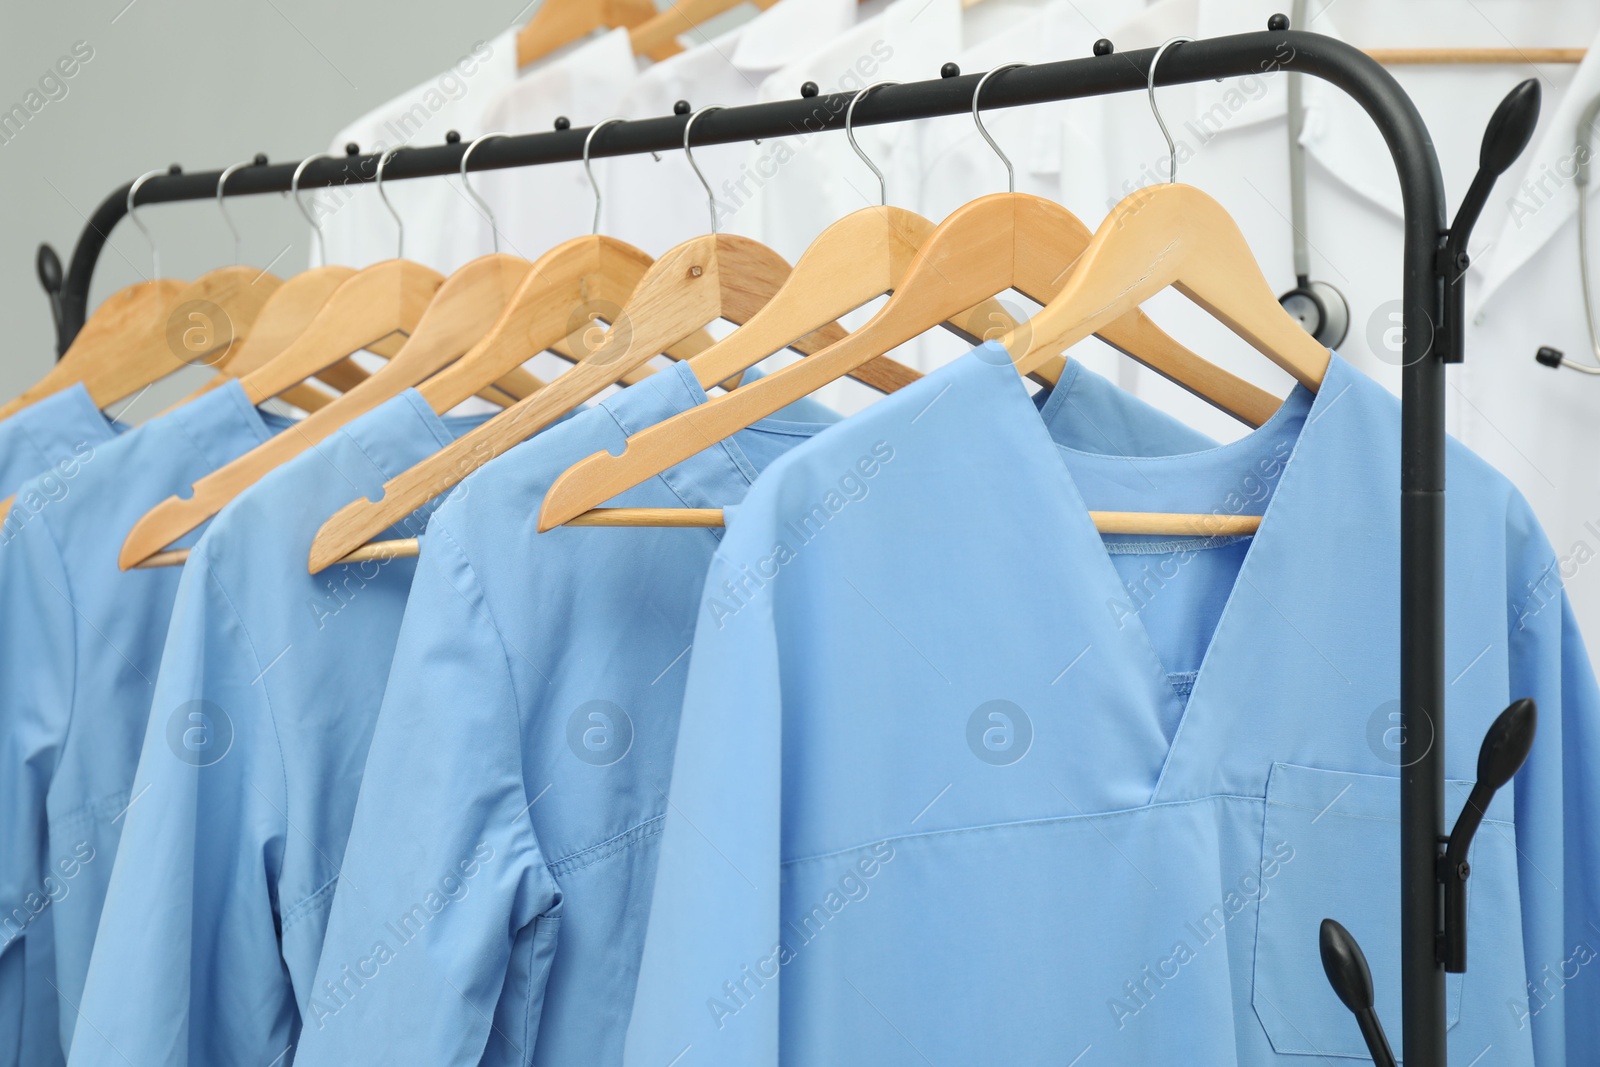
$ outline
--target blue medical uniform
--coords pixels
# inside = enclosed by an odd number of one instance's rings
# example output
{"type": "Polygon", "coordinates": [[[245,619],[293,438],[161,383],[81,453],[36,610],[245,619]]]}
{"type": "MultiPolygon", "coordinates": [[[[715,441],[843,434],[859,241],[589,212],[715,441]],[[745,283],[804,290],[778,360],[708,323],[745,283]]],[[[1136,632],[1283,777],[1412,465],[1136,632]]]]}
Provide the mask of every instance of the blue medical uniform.
{"type": "MultiPolygon", "coordinates": [[[[563,528],[537,534],[538,507],[549,486],[572,462],[603,449],[620,451],[628,435],[706,401],[691,371],[678,364],[486,465],[435,515],[424,548],[372,747],[297,1062],[300,1066],[365,1062],[598,1065],[619,1063],[644,933],[697,605],[720,530],[563,528]]],[[[737,504],[760,472],[836,418],[804,400],[617,497],[616,506],[711,508],[737,504]]],[[[1042,404],[1052,432],[1085,448],[1205,448],[1209,441],[1076,366],[1042,404]]]]}
{"type": "MultiPolygon", "coordinates": [[[[690,662],[652,908],[624,1061],[631,1065],[1062,1063],[1264,1065],[1366,1055],[1356,1024],[1328,986],[1317,955],[1319,921],[1337,917],[1364,945],[1391,1040],[1400,1047],[1398,704],[1399,403],[1336,356],[1316,396],[1298,388],[1273,419],[1243,440],[1202,452],[1132,460],[1061,448],[1040,425],[1004,349],[986,345],[775,461],[732,517],[707,579],[690,662]],[[1262,515],[1248,543],[1221,534],[1171,540],[1100,536],[1089,509],[1262,515]]],[[[1595,982],[1543,983],[1595,954],[1600,871],[1597,688],[1556,576],[1557,560],[1524,501],[1505,479],[1454,442],[1449,449],[1446,797],[1452,816],[1464,802],[1488,724],[1515,697],[1539,701],[1539,738],[1524,771],[1496,797],[1471,855],[1470,972],[1447,981],[1451,1061],[1562,1065],[1600,1042],[1595,982]]]]}
{"type": "Polygon", "coordinates": [[[22,485],[0,540],[0,796],[0,925],[0,1010],[12,1023],[0,1022],[0,1042],[14,1055],[17,1034],[28,1049],[22,1064],[59,1063],[71,1037],[104,896],[131,797],[130,789],[180,570],[166,567],[122,572],[116,563],[125,535],[148,509],[257,445],[290,423],[252,407],[238,383],[231,382],[109,441],[105,423],[83,394],[68,408],[80,414],[69,456],[22,485]]]}
{"type": "MultiPolygon", "coordinates": [[[[183,573],[138,765],[136,792],[111,881],[70,1058],[71,1064],[184,1063],[212,1065],[281,1063],[298,1038],[300,1005],[313,996],[312,981],[370,741],[414,569],[415,558],[371,560],[307,574],[309,547],[323,522],[351,499],[379,496],[383,485],[483,420],[438,418],[415,390],[407,390],[271,472],[225,507],[192,552],[183,573]]],[[[418,536],[432,505],[390,530],[391,536],[418,536]]]]}
{"type": "Polygon", "coordinates": [[[81,384],[76,385],[44,398],[0,422],[0,499],[13,495],[25,480],[47,471],[60,463],[69,464],[93,451],[98,444],[111,439],[126,428],[102,414],[81,384]]]}

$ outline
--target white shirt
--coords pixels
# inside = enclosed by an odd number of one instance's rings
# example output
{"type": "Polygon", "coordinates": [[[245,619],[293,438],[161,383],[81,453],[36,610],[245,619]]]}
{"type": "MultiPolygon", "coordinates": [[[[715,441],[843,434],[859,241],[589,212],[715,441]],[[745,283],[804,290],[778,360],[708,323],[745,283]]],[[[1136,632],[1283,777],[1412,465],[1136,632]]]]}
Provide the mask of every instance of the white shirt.
{"type": "MultiPolygon", "coordinates": [[[[328,151],[342,158],[346,142],[357,142],[362,153],[381,152],[396,145],[434,146],[444,143],[446,132],[455,128],[466,141],[485,131],[480,120],[485,106],[517,78],[515,29],[509,29],[491,40],[473,44],[449,70],[400,95],[339,132],[328,151]]],[[[463,233],[474,233],[479,213],[451,177],[409,179],[386,184],[383,191],[405,225],[404,257],[447,273],[487,249],[459,239],[463,233]]],[[[318,191],[314,196],[326,251],[320,258],[313,241],[312,261],[362,267],[397,256],[399,231],[372,182],[318,191]]]]}
{"type": "MultiPolygon", "coordinates": [[[[560,53],[527,73],[489,102],[482,119],[486,130],[517,135],[552,131],[556,117],[565,115],[575,128],[589,126],[612,115],[635,76],[637,67],[626,30],[620,29],[593,38],[560,53]]],[[[580,161],[479,172],[472,176],[473,186],[492,209],[501,235],[500,250],[532,261],[566,240],[589,233],[594,215],[595,196],[580,161]]],[[[494,250],[487,220],[474,210],[472,223],[464,227],[479,255],[494,250]]]]}
{"type": "MultiPolygon", "coordinates": [[[[856,16],[856,0],[784,0],[712,40],[703,37],[685,51],[642,70],[616,109],[619,116],[631,119],[671,116],[676,100],[685,99],[696,109],[714,105],[729,107],[755,103],[758,89],[777,69],[848,30],[856,16]]],[[[647,154],[596,161],[596,174],[603,172],[607,196],[602,231],[656,255],[684,241],[709,232],[711,218],[705,190],[680,153],[663,153],[659,162],[647,154]]],[[[718,197],[720,230],[760,238],[759,219],[744,207],[746,197],[740,192],[753,178],[746,166],[746,144],[695,147],[693,157],[718,197]]],[[[800,78],[791,87],[791,95],[798,96],[800,78]]]]}

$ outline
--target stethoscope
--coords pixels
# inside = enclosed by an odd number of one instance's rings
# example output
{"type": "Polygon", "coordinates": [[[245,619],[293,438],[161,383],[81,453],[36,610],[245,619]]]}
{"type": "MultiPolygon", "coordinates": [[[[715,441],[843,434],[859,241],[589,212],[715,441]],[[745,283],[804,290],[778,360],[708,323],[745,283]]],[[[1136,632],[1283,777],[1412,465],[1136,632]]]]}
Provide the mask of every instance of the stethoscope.
{"type": "MultiPolygon", "coordinates": [[[[1588,198],[1586,194],[1589,177],[1593,126],[1600,113],[1600,96],[1587,106],[1578,120],[1575,151],[1576,171],[1574,178],[1578,200],[1577,210],[1581,285],[1590,341],[1596,360],[1600,362],[1600,339],[1591,287],[1587,233],[1588,198]]],[[[1560,350],[1545,345],[1536,352],[1538,363],[1552,367],[1565,367],[1591,375],[1600,375],[1600,365],[1568,360],[1560,350]]]]}
{"type": "MultiPolygon", "coordinates": [[[[1305,117],[1302,99],[1302,75],[1292,72],[1287,74],[1289,159],[1291,203],[1291,227],[1293,235],[1293,263],[1297,286],[1280,297],[1280,303],[1321,345],[1336,349],[1346,337],[1350,321],[1349,306],[1343,295],[1329,283],[1311,280],[1309,274],[1309,247],[1305,236],[1307,211],[1306,198],[1305,150],[1301,140],[1305,117]]],[[[1294,0],[1290,22],[1297,27],[1305,24],[1306,0],[1294,0]]]]}

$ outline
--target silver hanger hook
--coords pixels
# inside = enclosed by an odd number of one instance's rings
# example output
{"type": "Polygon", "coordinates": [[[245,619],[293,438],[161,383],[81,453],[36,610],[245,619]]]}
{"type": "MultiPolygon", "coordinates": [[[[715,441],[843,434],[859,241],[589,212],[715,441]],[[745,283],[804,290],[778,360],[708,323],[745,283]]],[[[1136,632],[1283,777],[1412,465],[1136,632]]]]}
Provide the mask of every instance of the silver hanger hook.
{"type": "Polygon", "coordinates": [[[980,106],[981,91],[988,79],[999,73],[1009,70],[1028,66],[1028,63],[1014,62],[998,66],[985,73],[975,87],[972,102],[972,116],[979,132],[1005,165],[1008,176],[1008,191],[1014,193],[1015,189],[1014,167],[1011,161],[989,132],[981,119],[980,106]]]}
{"type": "Polygon", "coordinates": [[[1177,171],[1176,146],[1159,110],[1155,92],[1155,76],[1159,60],[1168,48],[1177,43],[1193,42],[1194,38],[1185,36],[1177,36],[1167,40],[1160,45],[1152,58],[1147,75],[1147,89],[1151,108],[1162,134],[1166,141],[1169,154],[1169,183],[1175,183],[1177,171]]]}
{"type": "Polygon", "coordinates": [[[690,136],[693,124],[701,116],[712,111],[724,109],[722,105],[711,105],[699,109],[690,115],[685,125],[683,136],[683,145],[686,157],[691,167],[707,193],[710,217],[711,231],[713,235],[718,232],[716,206],[713,191],[709,183],[693,159],[690,142],[690,136]]]}
{"type": "Polygon", "coordinates": [[[471,185],[467,175],[468,161],[473,151],[482,144],[494,139],[511,136],[504,132],[493,132],[481,135],[470,143],[463,154],[460,165],[460,176],[462,184],[468,194],[477,204],[489,222],[491,227],[494,253],[498,253],[500,249],[498,227],[492,208],[471,185]]]}
{"type": "Polygon", "coordinates": [[[377,165],[375,183],[379,194],[385,206],[395,221],[398,229],[398,244],[397,258],[404,258],[404,225],[403,221],[392,205],[383,189],[383,175],[386,164],[403,146],[395,146],[382,153],[377,165]]]}
{"type": "Polygon", "coordinates": [[[234,244],[234,263],[241,263],[241,236],[225,205],[225,186],[228,178],[238,171],[254,164],[253,159],[231,165],[223,170],[219,177],[216,194],[218,207],[232,235],[234,244]]]}
{"type": "Polygon", "coordinates": [[[126,199],[127,213],[130,219],[144,235],[151,248],[154,281],[160,279],[159,249],[151,233],[138,216],[135,207],[135,199],[138,191],[144,183],[153,178],[167,173],[166,169],[157,169],[145,173],[136,178],[130,186],[126,199]]]}
{"type": "Polygon", "coordinates": [[[583,149],[583,164],[595,201],[595,206],[591,234],[597,234],[602,210],[602,195],[592,171],[590,156],[591,144],[597,133],[606,126],[627,121],[619,116],[605,119],[591,127],[585,138],[583,149]]]}
{"type": "Polygon", "coordinates": [[[318,247],[319,261],[326,263],[325,244],[320,224],[300,198],[299,185],[303,172],[311,162],[321,159],[331,159],[338,158],[328,153],[319,153],[307,157],[297,166],[291,178],[291,195],[298,209],[313,229],[313,233],[318,247]]]}
{"type": "Polygon", "coordinates": [[[860,147],[856,139],[853,127],[853,111],[858,102],[872,91],[879,88],[901,84],[895,81],[883,81],[868,85],[857,92],[852,98],[847,108],[845,119],[845,130],[850,146],[860,159],[877,177],[880,188],[880,206],[886,206],[886,182],[882,172],[860,147]]]}

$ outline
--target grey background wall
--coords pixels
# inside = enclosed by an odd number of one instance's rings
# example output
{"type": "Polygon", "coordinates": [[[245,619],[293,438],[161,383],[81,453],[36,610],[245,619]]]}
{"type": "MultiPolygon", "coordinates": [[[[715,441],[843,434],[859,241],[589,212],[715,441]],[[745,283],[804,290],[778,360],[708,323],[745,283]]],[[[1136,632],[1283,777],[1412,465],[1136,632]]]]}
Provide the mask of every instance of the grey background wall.
{"type": "MultiPolygon", "coordinates": [[[[442,4],[421,0],[271,0],[249,3],[179,0],[95,0],[71,3],[5,0],[0,45],[0,113],[24,102],[32,91],[44,102],[22,127],[0,126],[0,399],[12,397],[48,370],[55,352],[48,306],[34,275],[34,251],[41,240],[53,243],[65,262],[87,216],[112,187],[146,170],[177,162],[194,169],[217,168],[264,151],[276,162],[323,151],[338,130],[365,112],[449,66],[473,45],[528,17],[528,0],[479,0],[471,4],[442,4]],[[75,53],[90,58],[65,65],[72,77],[61,78],[56,62],[75,53]]],[[[189,278],[232,259],[232,237],[215,208],[195,203],[141,208],[141,215],[160,245],[162,275],[189,278]]],[[[242,235],[242,261],[286,275],[306,265],[309,232],[291,203],[278,195],[233,200],[230,210],[242,235]]],[[[150,248],[138,230],[125,222],[116,229],[98,267],[90,303],[151,274],[150,248]]],[[[142,420],[193,385],[202,372],[188,371],[140,398],[126,417],[142,420]]]]}

